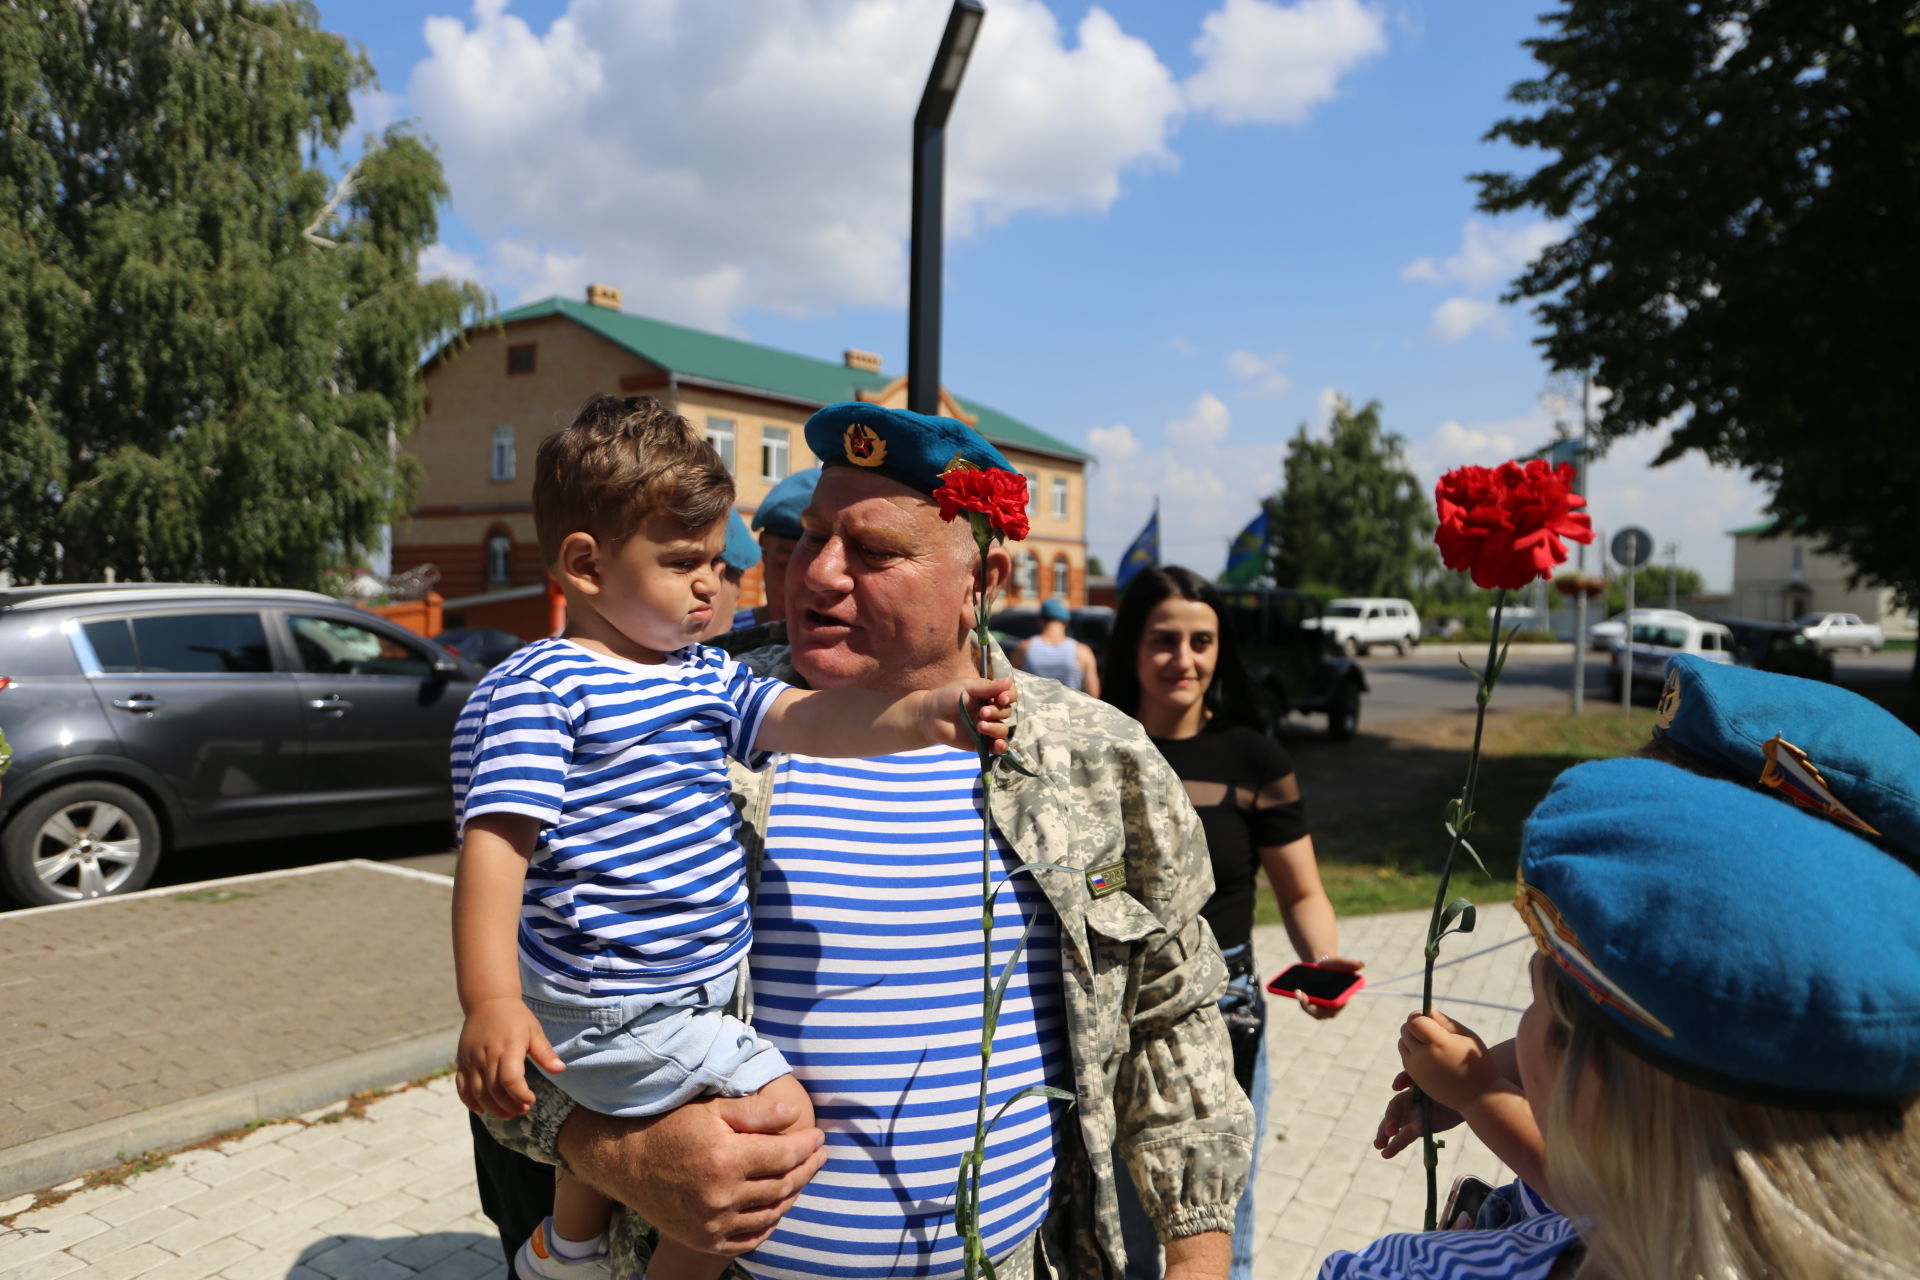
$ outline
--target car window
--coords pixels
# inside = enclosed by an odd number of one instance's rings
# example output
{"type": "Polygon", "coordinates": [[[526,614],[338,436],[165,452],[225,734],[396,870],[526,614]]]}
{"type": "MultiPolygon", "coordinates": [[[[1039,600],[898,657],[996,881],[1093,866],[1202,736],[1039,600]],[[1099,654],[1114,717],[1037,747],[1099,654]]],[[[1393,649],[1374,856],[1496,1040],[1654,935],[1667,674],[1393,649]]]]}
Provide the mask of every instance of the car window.
{"type": "Polygon", "coordinates": [[[1363,616],[1362,608],[1356,605],[1335,603],[1328,606],[1325,612],[1324,616],[1332,618],[1359,618],[1363,616]]]}
{"type": "Polygon", "coordinates": [[[139,669],[133,645],[131,629],[126,619],[106,619],[81,623],[81,631],[88,645],[92,649],[98,670],[104,673],[132,673],[139,669]]]}
{"type": "Polygon", "coordinates": [[[306,615],[290,615],[288,620],[303,669],[311,674],[425,679],[433,674],[433,662],[423,650],[396,640],[381,631],[344,619],[306,615]]]}
{"type": "Polygon", "coordinates": [[[271,654],[261,616],[254,612],[199,613],[136,616],[130,619],[138,670],[147,673],[186,674],[245,674],[271,672],[271,654]]]}
{"type": "Polygon", "coordinates": [[[1634,644],[1643,644],[1678,649],[1685,648],[1686,632],[1681,628],[1642,623],[1632,627],[1632,636],[1634,644]]]}

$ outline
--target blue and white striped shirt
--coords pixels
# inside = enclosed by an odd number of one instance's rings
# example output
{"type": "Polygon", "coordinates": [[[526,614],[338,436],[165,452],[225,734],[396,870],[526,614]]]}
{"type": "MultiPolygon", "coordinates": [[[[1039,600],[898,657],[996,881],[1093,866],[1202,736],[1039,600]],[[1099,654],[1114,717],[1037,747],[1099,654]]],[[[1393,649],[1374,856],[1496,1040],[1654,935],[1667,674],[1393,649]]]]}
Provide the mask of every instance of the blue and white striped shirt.
{"type": "Polygon", "coordinates": [[[1460,1229],[1388,1235],[1355,1252],[1337,1252],[1324,1260],[1317,1280],[1547,1280],[1562,1255],[1579,1244],[1578,1232],[1567,1218],[1550,1209],[1531,1188],[1520,1183],[1521,1209],[1528,1215],[1510,1226],[1494,1229],[1460,1229]]]}
{"type": "MultiPolygon", "coordinates": [[[[958,1277],[964,1273],[951,1209],[959,1159],[972,1144],[982,1023],[981,796],[974,754],[931,747],[867,761],[781,757],[769,816],[751,956],[756,1030],[783,1052],[812,1099],[830,1156],[766,1243],[740,1261],[759,1280],[811,1277],[958,1277]]],[[[1020,875],[996,899],[993,938],[997,972],[1030,922],[1038,921],[1006,996],[994,1043],[987,1115],[1029,1084],[1069,1085],[1057,919],[1031,875],[1020,875]]],[[[1038,1228],[1051,1198],[1060,1104],[1030,1097],[1012,1106],[990,1135],[981,1193],[984,1236],[991,1256],[1000,1257],[1038,1228]]],[[[1021,862],[997,837],[990,875],[1000,881],[1021,862]]]]}
{"type": "Polygon", "coordinates": [[[565,639],[549,639],[526,646],[488,674],[470,697],[456,724],[451,752],[459,822],[484,813],[515,813],[537,818],[543,824],[526,880],[519,939],[522,958],[559,985],[591,994],[660,992],[705,982],[735,969],[751,937],[747,896],[727,778],[727,755],[760,766],[750,753],[763,716],[788,685],[753,675],[716,649],[693,645],[649,666],[595,653],[565,639]]]}

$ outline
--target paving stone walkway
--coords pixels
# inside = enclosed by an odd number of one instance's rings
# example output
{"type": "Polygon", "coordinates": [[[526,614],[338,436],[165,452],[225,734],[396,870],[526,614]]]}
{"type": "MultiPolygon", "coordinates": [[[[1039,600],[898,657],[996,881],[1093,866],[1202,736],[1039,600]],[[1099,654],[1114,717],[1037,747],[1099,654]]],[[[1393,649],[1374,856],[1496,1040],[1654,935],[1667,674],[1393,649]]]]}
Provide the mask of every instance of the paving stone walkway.
{"type": "MultiPolygon", "coordinates": [[[[19,1280],[84,1273],[87,1280],[142,1276],[224,1280],[358,1280],[420,1276],[456,1280],[504,1275],[497,1240],[477,1210],[465,1117],[447,1079],[372,1102],[363,1116],[329,1123],[269,1124],[217,1148],[178,1154],[167,1167],[133,1176],[124,1185],[80,1191],[56,1206],[28,1211],[32,1196],[1,1203],[0,1275],[19,1280]]],[[[1369,1144],[1396,1065],[1396,1030],[1414,1001],[1395,995],[1362,993],[1341,1018],[1323,1024],[1276,1000],[1269,1027],[1276,1086],[1269,1129],[1259,1152],[1258,1280],[1305,1280],[1335,1248],[1357,1247],[1386,1231],[1418,1229],[1423,1193],[1417,1150],[1385,1163],[1369,1144]]],[[[1442,971],[1436,990],[1456,1000],[1449,1008],[1492,1040],[1509,1035],[1518,1015],[1459,1003],[1471,999],[1519,1007],[1528,1000],[1522,943],[1442,971]]],[[[1367,963],[1375,982],[1417,968],[1424,919],[1406,912],[1344,922],[1341,948],[1367,963]]],[[[1510,907],[1485,908],[1474,936],[1448,939],[1448,958],[1525,934],[1510,907]]],[[[1450,1136],[1441,1160],[1442,1190],[1460,1170],[1498,1178],[1496,1161],[1462,1130],[1450,1136]]],[[[1276,925],[1255,932],[1265,974],[1277,972],[1288,958],[1285,936],[1276,925]]],[[[1419,990],[1416,979],[1370,989],[1375,992],[1419,990]]]]}

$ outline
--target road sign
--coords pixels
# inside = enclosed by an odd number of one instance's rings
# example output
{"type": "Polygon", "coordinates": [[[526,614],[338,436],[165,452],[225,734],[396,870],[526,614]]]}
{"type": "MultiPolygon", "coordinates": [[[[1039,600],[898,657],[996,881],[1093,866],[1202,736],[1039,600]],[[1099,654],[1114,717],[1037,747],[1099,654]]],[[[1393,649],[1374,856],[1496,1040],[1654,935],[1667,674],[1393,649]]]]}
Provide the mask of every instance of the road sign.
{"type": "Polygon", "coordinates": [[[1627,526],[1617,531],[1611,540],[1610,551],[1615,562],[1630,569],[1636,569],[1647,563],[1653,551],[1654,542],[1650,532],[1638,526],[1627,526]]]}

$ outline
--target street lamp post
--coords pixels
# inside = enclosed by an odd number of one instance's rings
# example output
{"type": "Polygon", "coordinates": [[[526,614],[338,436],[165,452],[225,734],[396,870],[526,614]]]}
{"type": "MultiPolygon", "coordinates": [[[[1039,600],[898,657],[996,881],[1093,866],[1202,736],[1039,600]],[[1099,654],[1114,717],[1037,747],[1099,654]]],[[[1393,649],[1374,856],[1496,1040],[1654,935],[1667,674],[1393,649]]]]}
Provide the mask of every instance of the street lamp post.
{"type": "Polygon", "coordinates": [[[937,414],[940,382],[940,333],[943,248],[944,146],[946,124],[985,13],[984,0],[954,0],[913,125],[908,362],[908,408],[916,413],[937,414]]]}

